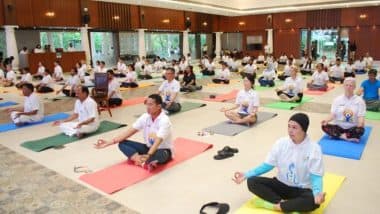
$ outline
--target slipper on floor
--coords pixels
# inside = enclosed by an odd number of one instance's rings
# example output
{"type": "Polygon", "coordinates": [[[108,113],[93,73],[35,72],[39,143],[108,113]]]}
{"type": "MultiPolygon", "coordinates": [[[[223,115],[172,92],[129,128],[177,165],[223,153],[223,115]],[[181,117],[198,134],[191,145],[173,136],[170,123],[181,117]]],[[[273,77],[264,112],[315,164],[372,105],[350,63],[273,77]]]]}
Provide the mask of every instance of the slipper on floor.
{"type": "Polygon", "coordinates": [[[234,157],[234,153],[231,152],[219,151],[218,150],[218,154],[214,156],[214,159],[217,160],[221,160],[232,157],[233,155],[234,157]]]}
{"type": "Polygon", "coordinates": [[[217,212],[217,214],[227,214],[230,208],[228,204],[224,203],[212,202],[209,203],[208,203],[202,206],[200,210],[200,214],[206,214],[206,213],[202,211],[207,207],[213,207],[218,209],[217,212]]]}
{"type": "Polygon", "coordinates": [[[218,151],[218,154],[222,152],[234,153],[238,153],[239,152],[237,148],[233,148],[228,146],[225,146],[223,149],[218,151]]]}

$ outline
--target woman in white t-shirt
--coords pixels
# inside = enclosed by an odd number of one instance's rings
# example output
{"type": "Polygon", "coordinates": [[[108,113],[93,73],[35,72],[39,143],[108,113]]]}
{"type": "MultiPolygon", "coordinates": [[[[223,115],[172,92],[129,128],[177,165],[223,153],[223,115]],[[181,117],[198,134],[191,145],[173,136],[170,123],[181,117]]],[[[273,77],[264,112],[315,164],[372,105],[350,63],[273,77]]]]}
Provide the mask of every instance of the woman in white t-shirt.
{"type": "Polygon", "coordinates": [[[123,102],[122,97],[120,90],[120,85],[117,79],[115,78],[113,70],[109,69],[108,71],[107,69],[108,81],[108,100],[109,106],[120,106],[122,103],[123,102]]]}
{"type": "Polygon", "coordinates": [[[38,67],[37,71],[33,76],[34,79],[41,80],[43,78],[45,70],[45,68],[42,62],[40,62],[38,63],[38,67]]]}
{"type": "Polygon", "coordinates": [[[63,70],[58,61],[56,61],[55,63],[54,61],[54,66],[53,79],[56,81],[62,81],[63,79],[63,70]]]}
{"type": "Polygon", "coordinates": [[[52,92],[54,91],[53,86],[54,80],[52,78],[48,69],[45,69],[44,75],[40,83],[36,87],[37,92],[40,93],[47,93],[52,92]]]}
{"type": "Polygon", "coordinates": [[[121,87],[127,87],[125,88],[131,87],[129,88],[134,88],[138,87],[136,71],[135,73],[134,69],[133,64],[129,64],[127,68],[126,77],[125,82],[124,80],[121,84],[121,87]]]}
{"type": "Polygon", "coordinates": [[[290,77],[291,73],[291,71],[293,64],[293,59],[289,59],[284,67],[284,69],[283,73],[278,75],[277,77],[279,78],[277,79],[284,80],[289,77],[290,77]]]}
{"type": "Polygon", "coordinates": [[[254,77],[250,76],[245,77],[243,82],[244,86],[244,89],[240,90],[236,98],[235,104],[232,108],[227,108],[223,107],[220,111],[224,113],[227,118],[233,123],[238,124],[245,124],[249,126],[253,124],[257,121],[257,113],[259,105],[259,97],[256,91],[253,90],[254,86],[254,77]],[[233,110],[238,109],[238,112],[233,110]]]}
{"type": "Polygon", "coordinates": [[[302,64],[301,71],[302,75],[308,75],[306,74],[312,75],[312,58],[310,57],[308,57],[306,61],[302,64]]]}
{"type": "Polygon", "coordinates": [[[15,85],[17,78],[16,74],[13,70],[11,65],[9,64],[7,65],[6,66],[6,78],[4,79],[3,80],[1,84],[4,87],[9,87],[15,85]]]}
{"type": "Polygon", "coordinates": [[[221,62],[222,67],[220,71],[218,72],[217,73],[216,78],[212,79],[213,82],[218,84],[222,83],[227,84],[229,84],[230,80],[229,81],[230,75],[230,71],[226,62],[221,62]]]}
{"type": "Polygon", "coordinates": [[[365,74],[366,72],[366,63],[363,58],[364,57],[360,57],[360,60],[358,60],[354,63],[355,71],[356,74],[365,74]]]}
{"type": "Polygon", "coordinates": [[[139,75],[138,76],[139,79],[152,79],[151,73],[153,72],[153,68],[151,64],[150,65],[148,59],[146,59],[145,64],[144,63],[141,67],[141,71],[139,75]]]}
{"type": "Polygon", "coordinates": [[[127,67],[124,61],[119,57],[116,70],[118,71],[113,75],[116,77],[125,77],[125,75],[126,77],[127,67]]]}
{"type": "Polygon", "coordinates": [[[19,90],[21,88],[23,84],[27,83],[31,83],[32,81],[32,75],[30,73],[28,68],[25,68],[21,69],[22,74],[21,79],[17,84],[16,82],[16,86],[19,90]]]}
{"type": "Polygon", "coordinates": [[[328,87],[327,84],[329,80],[329,78],[327,72],[325,72],[323,66],[324,66],[323,63],[318,63],[316,67],[317,70],[313,73],[311,80],[307,85],[307,87],[309,90],[313,90],[326,91],[328,87]]]}
{"type": "Polygon", "coordinates": [[[347,65],[345,67],[344,74],[344,78],[349,77],[355,77],[355,67],[353,63],[353,59],[349,59],[347,65]]]}
{"type": "Polygon", "coordinates": [[[275,78],[276,73],[274,67],[273,63],[268,63],[266,68],[264,70],[261,77],[258,80],[261,86],[265,87],[266,86],[273,87],[275,84],[274,80],[275,78]]]}
{"type": "Polygon", "coordinates": [[[76,96],[75,91],[76,87],[80,85],[81,83],[81,81],[78,74],[78,70],[76,68],[72,68],[70,72],[70,76],[66,83],[65,84],[61,89],[56,92],[56,94],[59,94],[61,92],[65,94],[67,96],[75,97],[76,96]],[[69,87],[69,89],[66,89],[66,87],[69,87]]]}
{"type": "Polygon", "coordinates": [[[255,168],[246,172],[235,172],[233,179],[235,183],[240,184],[247,179],[248,190],[257,196],[253,205],[256,207],[285,213],[300,212],[309,212],[318,208],[325,200],[326,195],[323,191],[323,177],[324,173],[323,158],[320,146],[316,143],[312,142],[307,134],[307,130],[309,125],[309,119],[307,115],[303,113],[296,113],[289,118],[288,125],[288,136],[281,138],[276,142],[267,156],[266,160],[262,164],[255,168]],[[276,166],[277,170],[277,177],[262,177],[261,175],[273,170],[276,166]]]}
{"type": "Polygon", "coordinates": [[[322,129],[325,133],[333,138],[338,138],[349,141],[359,142],[361,137],[365,131],[364,126],[366,110],[366,105],[364,101],[361,97],[354,94],[354,91],[356,86],[355,79],[351,77],[349,77],[344,80],[344,94],[339,96],[335,98],[331,106],[331,113],[326,119],[322,121],[322,129]],[[329,122],[334,121],[334,124],[329,122]]]}
{"type": "Polygon", "coordinates": [[[280,88],[276,89],[276,92],[279,97],[282,101],[291,102],[300,102],[302,101],[303,93],[303,79],[298,74],[298,68],[292,65],[291,70],[290,77],[287,78],[284,83],[280,88]]]}

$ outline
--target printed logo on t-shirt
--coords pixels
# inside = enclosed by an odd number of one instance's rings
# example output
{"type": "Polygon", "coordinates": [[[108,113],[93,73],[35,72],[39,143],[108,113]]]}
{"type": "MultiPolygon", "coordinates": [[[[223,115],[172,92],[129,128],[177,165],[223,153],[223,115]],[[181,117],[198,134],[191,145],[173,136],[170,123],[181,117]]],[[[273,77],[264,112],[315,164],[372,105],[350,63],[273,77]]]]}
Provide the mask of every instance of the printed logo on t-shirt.
{"type": "Polygon", "coordinates": [[[287,179],[288,181],[296,185],[298,184],[298,178],[297,178],[295,170],[297,169],[295,169],[295,165],[296,164],[292,163],[288,166],[287,179]]]}
{"type": "Polygon", "coordinates": [[[344,121],[347,122],[353,122],[353,118],[354,112],[350,109],[346,109],[343,111],[344,121]]]}

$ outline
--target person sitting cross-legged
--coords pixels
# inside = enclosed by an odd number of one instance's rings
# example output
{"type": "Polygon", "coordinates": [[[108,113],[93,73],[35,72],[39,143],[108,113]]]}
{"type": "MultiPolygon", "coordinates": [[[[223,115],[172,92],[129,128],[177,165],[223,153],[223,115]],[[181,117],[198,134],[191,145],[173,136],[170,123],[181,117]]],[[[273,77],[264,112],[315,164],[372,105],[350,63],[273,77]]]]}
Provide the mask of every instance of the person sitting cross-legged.
{"type": "Polygon", "coordinates": [[[175,79],[175,72],[173,68],[170,67],[166,69],[165,75],[166,79],[161,85],[158,90],[158,94],[162,95],[163,101],[163,108],[168,113],[172,113],[179,112],[181,109],[181,105],[179,102],[180,83],[176,80],[175,79]]]}
{"type": "Polygon", "coordinates": [[[314,72],[311,78],[311,81],[307,84],[307,88],[310,90],[319,91],[327,91],[328,86],[327,84],[329,80],[329,78],[327,72],[324,71],[322,63],[318,63],[316,67],[317,70],[315,71],[314,72]]]}
{"type": "Polygon", "coordinates": [[[368,72],[368,79],[363,81],[360,88],[357,93],[359,96],[362,95],[364,100],[366,104],[366,109],[369,111],[376,111],[376,112],[380,111],[380,80],[376,79],[377,71],[378,70],[372,69],[368,72]]]}
{"type": "Polygon", "coordinates": [[[151,94],[147,99],[145,103],[147,112],[140,116],[132,126],[130,129],[109,141],[110,140],[99,139],[94,148],[100,149],[114,144],[118,144],[120,150],[127,156],[129,161],[134,164],[145,168],[151,171],[161,164],[164,164],[168,162],[172,159],[173,150],[172,129],[172,125],[167,115],[162,110],[163,101],[160,95],[156,94],[151,94]],[[128,139],[131,137],[139,131],[143,131],[144,142],[142,143],[130,140],[128,139]]]}
{"type": "Polygon", "coordinates": [[[277,94],[281,100],[281,101],[292,102],[300,102],[302,101],[303,93],[303,79],[298,74],[298,68],[294,66],[292,67],[291,68],[290,77],[287,78],[284,83],[280,88],[276,89],[277,94]]]}

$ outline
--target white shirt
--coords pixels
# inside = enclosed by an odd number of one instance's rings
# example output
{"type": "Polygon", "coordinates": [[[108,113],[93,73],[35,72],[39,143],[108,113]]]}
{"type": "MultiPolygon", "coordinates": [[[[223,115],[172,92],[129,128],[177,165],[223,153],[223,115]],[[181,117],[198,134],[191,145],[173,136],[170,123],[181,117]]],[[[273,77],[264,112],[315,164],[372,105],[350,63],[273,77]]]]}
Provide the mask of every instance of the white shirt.
{"type": "Polygon", "coordinates": [[[137,61],[135,64],[135,70],[137,71],[141,71],[141,68],[143,64],[144,66],[145,62],[140,60],[141,61],[137,61]]]}
{"type": "Polygon", "coordinates": [[[126,82],[136,82],[136,76],[137,76],[135,71],[128,71],[126,74],[126,82]]]}
{"type": "Polygon", "coordinates": [[[113,79],[110,83],[109,81],[108,88],[108,95],[109,97],[112,92],[116,92],[109,98],[118,98],[122,99],[122,97],[120,91],[120,86],[119,82],[115,79],[113,79]]]}
{"type": "Polygon", "coordinates": [[[354,72],[355,67],[354,66],[353,64],[349,65],[351,64],[347,64],[345,67],[345,71],[346,73],[350,73],[354,72]]]}
{"type": "Polygon", "coordinates": [[[364,57],[363,60],[366,64],[366,66],[372,66],[373,62],[373,58],[369,56],[370,57],[364,57]]]}
{"type": "Polygon", "coordinates": [[[279,61],[282,62],[286,62],[287,60],[287,56],[286,55],[282,55],[281,57],[280,55],[279,61]]]}
{"type": "Polygon", "coordinates": [[[245,56],[242,60],[243,63],[248,63],[250,59],[250,56],[245,56]]]}
{"type": "Polygon", "coordinates": [[[54,73],[55,79],[63,79],[63,74],[62,67],[59,65],[58,65],[54,67],[54,73]]]}
{"type": "Polygon", "coordinates": [[[154,144],[154,140],[153,136],[155,135],[157,137],[162,139],[162,141],[158,148],[161,149],[171,149],[173,155],[173,150],[172,129],[172,125],[170,121],[168,116],[162,111],[158,117],[153,121],[151,115],[147,113],[145,113],[139,117],[133,125],[132,127],[135,129],[144,131],[143,132],[144,142],[148,147],[150,147],[154,144]]]}
{"type": "Polygon", "coordinates": [[[313,84],[316,85],[320,86],[325,85],[326,85],[326,81],[330,80],[329,79],[328,74],[324,71],[323,70],[320,74],[318,71],[315,71],[312,76],[313,84]]]}
{"type": "Polygon", "coordinates": [[[287,78],[286,78],[283,86],[287,94],[292,95],[296,95],[303,92],[303,79],[300,77],[296,77],[296,79],[291,78],[293,77],[289,77],[287,78]]]}
{"type": "Polygon", "coordinates": [[[184,71],[188,65],[187,61],[181,61],[179,64],[179,69],[182,71],[184,71]]]}
{"type": "Polygon", "coordinates": [[[344,68],[341,64],[340,66],[339,66],[336,65],[332,66],[330,70],[331,70],[331,76],[334,77],[339,78],[343,78],[344,76],[344,68]]]}
{"type": "Polygon", "coordinates": [[[205,62],[205,67],[206,67],[208,71],[213,71],[214,69],[214,63],[212,62],[210,63],[207,59],[205,62]]]}
{"type": "Polygon", "coordinates": [[[80,85],[81,81],[80,80],[79,75],[73,75],[75,76],[70,76],[66,83],[67,85],[71,86],[71,87],[80,85]]]}
{"type": "Polygon", "coordinates": [[[6,77],[7,80],[12,82],[15,83],[17,79],[16,76],[15,72],[12,70],[11,70],[7,72],[6,77]]]}
{"type": "Polygon", "coordinates": [[[150,64],[144,66],[143,74],[146,75],[150,75],[153,71],[152,65],[150,64]]]}
{"type": "Polygon", "coordinates": [[[257,59],[257,61],[262,61],[262,63],[265,59],[264,55],[259,55],[257,59]]]}
{"type": "Polygon", "coordinates": [[[366,62],[364,60],[362,61],[357,60],[354,64],[355,69],[358,70],[364,70],[366,66],[366,62]]]}
{"type": "Polygon", "coordinates": [[[327,60],[322,60],[321,58],[320,63],[321,63],[325,66],[323,67],[327,67],[327,69],[330,65],[330,62],[326,59],[327,60]]]}
{"type": "Polygon", "coordinates": [[[126,64],[122,62],[118,62],[117,65],[117,70],[120,72],[124,72],[128,69],[127,68],[126,64]]]}
{"type": "Polygon", "coordinates": [[[54,82],[50,74],[46,75],[44,75],[41,81],[41,84],[43,84],[47,86],[48,87],[53,88],[53,82],[54,82]]]}
{"type": "Polygon", "coordinates": [[[249,65],[251,64],[247,64],[246,66],[245,64],[244,71],[245,73],[252,74],[256,73],[257,69],[257,66],[255,64],[249,65]]]}
{"type": "Polygon", "coordinates": [[[82,64],[82,65],[78,70],[78,75],[80,79],[83,79],[85,76],[87,69],[87,65],[86,64],[82,64]]]}
{"type": "Polygon", "coordinates": [[[317,143],[311,142],[310,138],[307,135],[303,142],[299,144],[295,144],[289,137],[284,137],[277,140],[267,157],[265,163],[277,167],[278,171],[277,179],[283,183],[289,186],[297,187],[302,188],[311,188],[311,180],[310,175],[312,174],[322,176],[324,175],[324,169],[322,155],[320,147],[317,143]]]}
{"type": "Polygon", "coordinates": [[[284,66],[284,75],[286,76],[290,76],[291,72],[291,66],[287,64],[284,66]]]}
{"type": "Polygon", "coordinates": [[[269,80],[273,80],[275,77],[275,70],[271,69],[264,69],[263,73],[262,74],[264,78],[264,79],[269,80]]]}
{"type": "Polygon", "coordinates": [[[341,95],[336,98],[335,98],[331,107],[331,112],[334,116],[334,122],[339,126],[345,129],[351,128],[358,125],[358,117],[364,117],[366,113],[366,106],[364,100],[360,97],[354,94],[351,98],[347,98],[345,95],[341,95]]]}
{"type": "Polygon", "coordinates": [[[238,113],[244,114],[248,114],[247,115],[252,113],[254,107],[259,107],[259,103],[260,103],[258,94],[257,93],[257,92],[252,89],[251,89],[248,91],[247,91],[243,89],[238,92],[236,99],[235,104],[239,105],[239,108],[238,113]]]}
{"type": "Polygon", "coordinates": [[[26,82],[31,83],[32,81],[32,75],[29,73],[25,73],[27,74],[23,74],[21,77],[21,82],[26,82]]]}
{"type": "Polygon", "coordinates": [[[164,102],[169,101],[170,101],[172,96],[174,96],[174,94],[177,94],[177,95],[174,101],[175,103],[179,103],[179,99],[178,92],[179,94],[180,88],[180,83],[176,80],[174,78],[169,84],[168,80],[166,80],[163,82],[159,88],[160,93],[164,96],[163,97],[164,102]]]}
{"type": "Polygon", "coordinates": [[[221,79],[225,80],[224,79],[228,80],[230,76],[230,70],[228,68],[224,68],[226,69],[221,70],[218,72],[218,76],[217,78],[221,79]]]}
{"type": "Polygon", "coordinates": [[[37,114],[36,115],[32,115],[37,119],[42,119],[44,115],[44,106],[41,102],[38,96],[34,93],[33,93],[28,96],[25,97],[24,106],[24,112],[31,112],[35,110],[37,110],[37,114]]]}
{"type": "Polygon", "coordinates": [[[35,48],[34,51],[34,53],[44,53],[44,50],[43,49],[35,48]]]}
{"type": "Polygon", "coordinates": [[[0,67],[0,79],[3,79],[5,76],[4,72],[0,67]]]}
{"type": "Polygon", "coordinates": [[[74,113],[78,114],[78,121],[81,122],[85,121],[91,118],[95,118],[94,123],[99,123],[98,118],[99,117],[98,114],[97,104],[92,98],[88,96],[82,103],[79,99],[76,100],[74,109],[74,113]]]}
{"type": "Polygon", "coordinates": [[[45,71],[45,67],[43,66],[39,66],[37,72],[37,74],[43,76],[45,71]]]}

